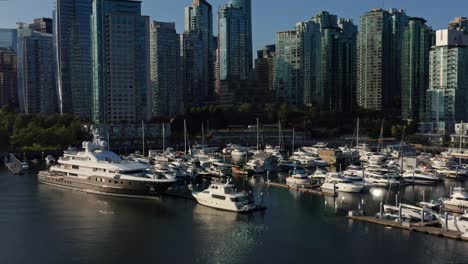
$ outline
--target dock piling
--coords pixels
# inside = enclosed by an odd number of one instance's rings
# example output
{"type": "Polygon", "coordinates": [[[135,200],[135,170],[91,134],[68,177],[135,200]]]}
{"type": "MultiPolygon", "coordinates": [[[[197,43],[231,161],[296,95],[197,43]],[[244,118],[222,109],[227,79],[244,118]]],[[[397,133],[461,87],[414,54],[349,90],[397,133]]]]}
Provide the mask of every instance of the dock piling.
{"type": "Polygon", "coordinates": [[[383,202],[380,202],[380,219],[384,218],[383,217],[383,202]]]}

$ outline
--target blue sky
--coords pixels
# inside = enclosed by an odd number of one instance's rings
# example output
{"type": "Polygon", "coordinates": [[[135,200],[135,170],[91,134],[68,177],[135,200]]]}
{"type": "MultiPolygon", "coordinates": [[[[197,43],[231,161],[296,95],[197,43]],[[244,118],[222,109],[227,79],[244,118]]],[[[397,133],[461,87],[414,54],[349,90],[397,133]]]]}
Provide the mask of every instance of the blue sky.
{"type": "MultiPolygon", "coordinates": [[[[417,16],[425,18],[434,29],[445,28],[450,20],[457,16],[468,16],[468,0],[462,0],[359,0],[253,0],[253,23],[254,45],[255,50],[267,44],[275,43],[275,32],[293,28],[296,22],[306,20],[319,11],[326,10],[339,16],[353,19],[358,25],[360,15],[369,10],[376,7],[388,8],[392,7],[406,9],[409,16],[417,16]]],[[[30,22],[36,17],[51,17],[52,10],[54,5],[54,0],[0,0],[0,28],[14,28],[17,21],[30,22]]],[[[151,20],[166,21],[173,21],[177,23],[178,32],[183,32],[184,14],[184,7],[191,4],[192,0],[143,0],[143,14],[151,16],[151,20]]],[[[208,0],[213,6],[215,19],[216,20],[218,7],[228,0],[208,0]]]]}

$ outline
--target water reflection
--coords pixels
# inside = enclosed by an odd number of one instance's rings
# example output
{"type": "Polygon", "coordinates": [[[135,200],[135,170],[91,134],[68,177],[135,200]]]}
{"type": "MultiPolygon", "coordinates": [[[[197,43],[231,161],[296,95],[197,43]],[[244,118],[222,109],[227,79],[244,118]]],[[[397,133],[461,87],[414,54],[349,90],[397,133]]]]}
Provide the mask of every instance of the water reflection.
{"type": "Polygon", "coordinates": [[[193,219],[198,227],[196,235],[202,241],[202,245],[197,246],[202,249],[196,262],[203,263],[233,263],[248,262],[247,257],[253,248],[261,243],[262,234],[267,230],[266,226],[259,224],[255,224],[255,214],[244,215],[226,211],[218,210],[200,205],[196,205],[193,211],[193,219]]]}

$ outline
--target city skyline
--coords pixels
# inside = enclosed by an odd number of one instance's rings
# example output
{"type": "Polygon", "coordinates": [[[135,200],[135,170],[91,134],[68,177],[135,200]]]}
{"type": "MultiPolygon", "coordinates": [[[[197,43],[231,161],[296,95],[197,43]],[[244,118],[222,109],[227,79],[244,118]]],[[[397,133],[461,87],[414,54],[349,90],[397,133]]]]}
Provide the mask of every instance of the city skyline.
{"type": "MultiPolygon", "coordinates": [[[[300,21],[308,20],[315,14],[324,10],[342,17],[353,19],[356,25],[360,26],[360,16],[372,8],[394,8],[405,9],[410,17],[423,17],[428,21],[427,25],[436,30],[445,28],[453,18],[467,15],[462,11],[467,9],[468,5],[459,1],[447,1],[443,2],[432,0],[426,1],[424,6],[420,6],[420,1],[405,1],[401,0],[387,1],[370,1],[360,0],[350,3],[339,0],[332,0],[325,2],[316,3],[305,0],[292,0],[288,1],[276,1],[266,6],[264,1],[252,1],[253,49],[258,50],[266,45],[275,43],[276,32],[290,29],[290,25],[300,21]],[[288,14],[293,14],[284,17],[284,10],[288,10],[288,14]]],[[[16,28],[16,23],[29,21],[28,18],[35,17],[52,17],[54,6],[54,0],[41,1],[23,0],[0,1],[0,28],[16,28]],[[30,6],[26,10],[24,6],[30,6]]],[[[142,0],[142,14],[149,16],[151,21],[175,22],[177,33],[182,33],[184,29],[184,8],[193,2],[189,0],[158,1],[142,0]]],[[[216,13],[219,7],[228,1],[222,0],[207,1],[213,6],[213,19],[217,20],[216,13]]],[[[214,26],[214,34],[217,35],[217,28],[214,26]]]]}

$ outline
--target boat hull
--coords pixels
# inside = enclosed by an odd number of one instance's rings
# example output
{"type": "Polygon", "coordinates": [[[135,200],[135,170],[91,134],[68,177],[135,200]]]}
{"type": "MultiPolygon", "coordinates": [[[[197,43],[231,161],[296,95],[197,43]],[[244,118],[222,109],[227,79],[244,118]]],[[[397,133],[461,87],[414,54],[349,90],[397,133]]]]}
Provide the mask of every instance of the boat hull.
{"type": "Polygon", "coordinates": [[[62,188],[76,190],[90,193],[113,196],[152,199],[162,194],[175,182],[167,182],[153,183],[106,178],[105,182],[101,181],[102,177],[89,177],[85,179],[72,176],[63,176],[55,175],[47,171],[43,171],[38,173],[38,182],[40,183],[62,188]]]}

